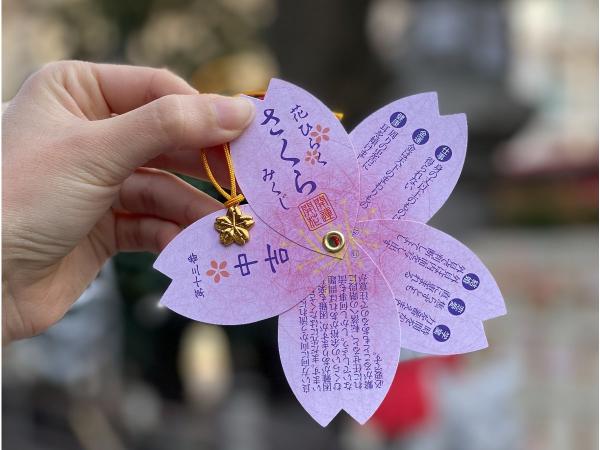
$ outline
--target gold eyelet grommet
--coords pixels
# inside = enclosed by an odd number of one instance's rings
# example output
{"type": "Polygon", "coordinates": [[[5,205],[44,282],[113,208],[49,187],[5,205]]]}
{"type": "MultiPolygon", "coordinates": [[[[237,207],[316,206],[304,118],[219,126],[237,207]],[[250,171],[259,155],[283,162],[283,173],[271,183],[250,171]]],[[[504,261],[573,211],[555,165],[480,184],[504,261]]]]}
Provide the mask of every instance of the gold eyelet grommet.
{"type": "Polygon", "coordinates": [[[333,230],[325,234],[322,241],[324,247],[328,252],[333,253],[339,252],[345,245],[345,237],[341,232],[333,230]]]}

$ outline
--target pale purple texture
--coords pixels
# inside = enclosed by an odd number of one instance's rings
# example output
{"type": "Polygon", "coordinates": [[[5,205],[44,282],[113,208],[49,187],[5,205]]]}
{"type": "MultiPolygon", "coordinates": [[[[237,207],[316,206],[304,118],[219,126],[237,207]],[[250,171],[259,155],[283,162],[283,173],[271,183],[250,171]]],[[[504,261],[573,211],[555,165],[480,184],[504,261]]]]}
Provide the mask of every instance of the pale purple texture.
{"type": "Polygon", "coordinates": [[[506,310],[501,294],[492,276],[477,256],[465,246],[450,236],[425,224],[411,221],[376,220],[357,223],[355,238],[367,251],[388,281],[394,294],[403,331],[402,347],[421,352],[435,354],[455,354],[469,352],[486,347],[487,343],[481,321],[505,314],[506,310]],[[450,338],[443,341],[436,340],[432,333],[437,325],[447,326],[451,332],[450,338]],[[465,289],[461,280],[469,273],[475,274],[480,281],[474,290],[465,289]]]}
{"type": "Polygon", "coordinates": [[[359,174],[349,136],[339,121],[330,110],[311,94],[285,81],[272,78],[264,100],[254,100],[256,107],[256,118],[244,133],[230,145],[239,185],[257,215],[272,228],[298,244],[315,251],[325,253],[321,244],[322,235],[331,230],[351,228],[356,220],[358,197],[359,174]],[[337,219],[313,231],[308,228],[300,212],[298,205],[322,193],[326,194],[334,209],[337,219]],[[317,187],[313,193],[308,195],[309,185],[300,194],[295,187],[296,170],[300,173],[298,184],[314,181],[317,187]],[[329,140],[322,138],[316,149],[311,149],[310,144],[317,147],[316,138],[309,135],[316,130],[317,125],[329,130],[326,134],[329,140]],[[314,151],[320,153],[321,162],[311,163],[305,160],[307,153],[314,151]],[[273,109],[279,123],[273,120],[262,126],[269,109],[273,109]],[[283,155],[287,160],[282,159],[283,139],[287,142],[283,155]],[[301,106],[296,112],[296,119],[291,112],[297,105],[301,106]],[[272,179],[264,177],[271,171],[275,172],[272,179]],[[284,210],[279,201],[283,195],[282,201],[289,210],[284,210]],[[281,135],[272,135],[280,130],[284,130],[281,135]],[[276,196],[278,191],[282,192],[281,196],[276,196]]]}
{"type": "Polygon", "coordinates": [[[466,116],[462,114],[440,116],[438,111],[437,94],[433,92],[414,95],[393,102],[383,107],[363,120],[350,134],[358,160],[361,175],[359,220],[378,219],[400,219],[427,222],[444,203],[458,180],[464,161],[467,142],[467,129],[466,116]],[[448,160],[442,162],[436,158],[436,149],[443,145],[448,146],[452,153],[448,160]],[[419,129],[426,129],[429,135],[425,144],[414,144],[413,133],[419,129]],[[391,122],[392,115],[399,112],[406,116],[406,122],[396,129],[391,122]],[[436,166],[442,167],[439,173],[435,171],[436,166]],[[393,138],[389,135],[393,131],[397,133],[393,138]]]}
{"type": "Polygon", "coordinates": [[[426,222],[444,203],[456,183],[464,161],[467,138],[465,115],[439,116],[436,93],[426,93],[395,101],[366,118],[349,136],[330,110],[313,96],[288,82],[272,79],[265,100],[254,100],[258,115],[245,133],[231,144],[237,179],[249,204],[240,208],[255,219],[249,244],[222,246],[214,229],[214,218],[225,214],[225,210],[207,216],[185,229],[161,254],[153,266],[173,280],[160,303],[191,319],[218,324],[239,324],[253,322],[279,314],[279,346],[283,369],[294,393],[308,412],[322,425],[326,425],[342,408],[362,424],[373,414],[385,396],[394,376],[401,346],[421,352],[436,354],[464,353],[488,346],[481,321],[506,313],[499,289],[489,271],[471,251],[453,238],[420,222],[426,222]],[[324,251],[321,240],[330,229],[343,232],[348,245],[335,256],[324,251]],[[343,339],[335,342],[340,331],[347,334],[349,353],[359,346],[360,368],[354,366],[348,382],[347,354],[333,351],[345,349],[343,339]],[[212,262],[225,263],[229,277],[217,279],[206,274],[212,262]],[[344,282],[355,279],[354,295],[338,293],[331,281],[344,282]],[[480,279],[476,289],[466,289],[462,277],[471,272],[480,279]],[[267,259],[268,244],[281,260],[272,268],[267,259]],[[317,359],[309,359],[312,381],[306,383],[306,350],[317,359]],[[251,272],[242,276],[243,255],[255,263],[247,267],[251,272]],[[271,110],[278,119],[262,125],[271,110]],[[440,152],[439,148],[445,144],[452,152],[440,152]],[[310,320],[309,335],[302,322],[310,320]],[[320,125],[318,136],[310,136],[320,125]],[[311,318],[302,319],[303,310],[311,318]],[[379,369],[375,378],[375,358],[379,369]],[[414,133],[419,127],[428,131],[414,133]]]}
{"type": "Polygon", "coordinates": [[[350,249],[344,262],[337,265],[331,275],[304,300],[279,317],[279,344],[280,356],[285,374],[295,395],[305,408],[318,423],[325,427],[342,408],[362,425],[369,419],[383,400],[395,375],[399,354],[401,337],[393,295],[379,271],[370,258],[356,242],[351,240],[350,249]],[[340,275],[355,275],[358,287],[354,297],[348,290],[342,298],[339,279],[340,275]],[[381,359],[381,376],[375,377],[377,354],[381,359]],[[300,321],[300,313],[305,308],[308,323],[303,327],[300,321]],[[354,370],[355,352],[360,362],[360,371],[354,370]],[[330,382],[327,386],[322,378],[328,373],[330,382]],[[304,355],[302,343],[307,350],[304,355]],[[335,291],[329,286],[338,286],[335,291]]]}
{"type": "MultiPolygon", "coordinates": [[[[153,266],[173,280],[161,299],[161,303],[179,314],[198,321],[215,324],[241,324],[254,322],[275,316],[292,307],[312,289],[328,273],[323,271],[322,259],[326,257],[296,245],[271,229],[258,219],[250,230],[251,240],[242,247],[234,244],[226,247],[220,243],[214,225],[215,217],[224,215],[227,210],[222,210],[198,220],[181,233],[166,247],[153,266]],[[220,277],[219,282],[207,274],[213,260],[220,264],[223,260],[227,263],[225,270],[229,273],[229,277],[220,277]],[[258,261],[248,266],[250,274],[242,277],[241,269],[236,267],[240,254],[245,254],[248,261],[258,261]],[[279,264],[272,260],[276,273],[272,272],[266,245],[271,244],[271,251],[277,252],[279,264]],[[279,253],[280,248],[287,250],[288,262],[282,262],[279,253]],[[188,259],[192,253],[198,257],[197,263],[191,263],[188,259]],[[198,298],[194,292],[202,288],[204,295],[198,298]],[[196,278],[201,280],[196,287],[196,278]],[[200,273],[195,275],[192,270],[200,273]]],[[[246,214],[253,215],[252,208],[243,204],[242,209],[246,214]]]]}

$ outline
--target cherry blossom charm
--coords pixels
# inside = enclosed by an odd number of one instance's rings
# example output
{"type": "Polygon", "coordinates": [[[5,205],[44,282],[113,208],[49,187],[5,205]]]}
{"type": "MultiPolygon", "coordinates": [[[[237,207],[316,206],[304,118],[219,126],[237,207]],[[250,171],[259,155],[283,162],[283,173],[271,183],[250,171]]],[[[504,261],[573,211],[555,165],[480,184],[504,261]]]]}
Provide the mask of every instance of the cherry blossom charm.
{"type": "Polygon", "coordinates": [[[225,216],[220,216],[215,219],[214,227],[219,233],[219,239],[222,244],[226,246],[230,245],[235,242],[238,245],[243,245],[250,240],[249,230],[255,223],[253,219],[250,215],[243,214],[239,206],[233,206],[228,208],[225,216]]]}
{"type": "Polygon", "coordinates": [[[381,404],[391,384],[402,347],[425,353],[449,355],[475,351],[487,347],[483,322],[506,313],[504,301],[493,277],[478,257],[459,241],[425,224],[446,201],[458,179],[466,155],[467,125],[465,114],[440,116],[435,93],[420,94],[394,101],[367,117],[349,135],[334,113],[308,92],[282,80],[272,79],[264,98],[251,98],[256,108],[255,119],[241,136],[231,143],[230,172],[235,163],[235,175],[243,194],[225,193],[227,209],[204,217],[181,232],[161,253],[153,266],[173,280],[160,301],[166,307],[193,320],[225,325],[244,324],[279,315],[279,353],[285,375],[295,396],[313,418],[325,427],[342,409],[360,423],[365,423],[381,404]]]}

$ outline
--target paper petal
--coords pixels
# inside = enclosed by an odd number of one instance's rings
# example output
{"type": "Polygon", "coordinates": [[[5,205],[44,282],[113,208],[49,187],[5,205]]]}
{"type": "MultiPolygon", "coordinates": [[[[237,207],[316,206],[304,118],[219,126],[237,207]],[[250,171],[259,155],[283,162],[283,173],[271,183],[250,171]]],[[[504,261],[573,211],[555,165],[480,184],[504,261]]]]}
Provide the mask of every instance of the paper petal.
{"type": "Polygon", "coordinates": [[[378,219],[400,219],[427,222],[447,200],[460,175],[465,157],[467,141],[467,129],[466,116],[462,114],[439,116],[436,93],[424,93],[400,99],[385,106],[369,116],[349,134],[356,152],[361,174],[359,220],[378,219]]]}
{"type": "Polygon", "coordinates": [[[412,221],[375,220],[358,223],[354,236],[370,255],[389,283],[394,294],[403,331],[403,347],[418,351],[436,354],[451,354],[468,352],[488,346],[481,321],[505,314],[506,310],[502,296],[492,276],[477,256],[461,243],[446,234],[427,225],[412,221]]]}
{"type": "MultiPolygon", "coordinates": [[[[180,233],[163,251],[153,266],[173,280],[161,300],[161,304],[182,315],[195,320],[216,324],[239,324],[253,322],[277,315],[290,308],[311,291],[318,282],[332,270],[339,261],[305,249],[286,239],[258,220],[250,230],[250,241],[242,246],[234,244],[225,246],[220,243],[218,234],[214,227],[215,219],[225,214],[223,210],[200,219],[180,233]]],[[[247,204],[240,207],[245,214],[255,215],[247,204]]]]}
{"type": "Polygon", "coordinates": [[[276,231],[298,244],[315,251],[325,253],[321,244],[322,238],[328,231],[354,225],[357,215],[359,174],[355,156],[347,133],[339,121],[327,107],[309,93],[289,83],[272,78],[264,100],[254,100],[256,107],[256,117],[253,122],[240,137],[230,144],[238,182],[249,203],[260,218],[276,231]],[[316,137],[310,135],[317,132],[316,137]]]}
{"type": "Polygon", "coordinates": [[[361,424],[366,422],[384,399],[396,371],[401,341],[400,329],[393,295],[381,274],[367,255],[356,243],[351,241],[351,247],[344,261],[337,265],[334,272],[318,285],[316,289],[293,308],[279,317],[279,343],[280,355],[285,374],[295,395],[310,415],[323,426],[327,425],[342,408],[361,424]]]}

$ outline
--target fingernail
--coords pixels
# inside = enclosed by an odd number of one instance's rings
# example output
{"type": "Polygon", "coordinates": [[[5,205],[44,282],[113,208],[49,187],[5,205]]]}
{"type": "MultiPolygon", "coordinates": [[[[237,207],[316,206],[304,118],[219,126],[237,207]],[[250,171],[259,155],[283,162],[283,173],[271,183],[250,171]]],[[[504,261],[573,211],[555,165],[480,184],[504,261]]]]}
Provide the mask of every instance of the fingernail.
{"type": "Polygon", "coordinates": [[[214,109],[218,125],[224,129],[232,130],[243,129],[250,123],[254,115],[254,106],[249,100],[242,97],[213,96],[211,103],[214,109]]]}

